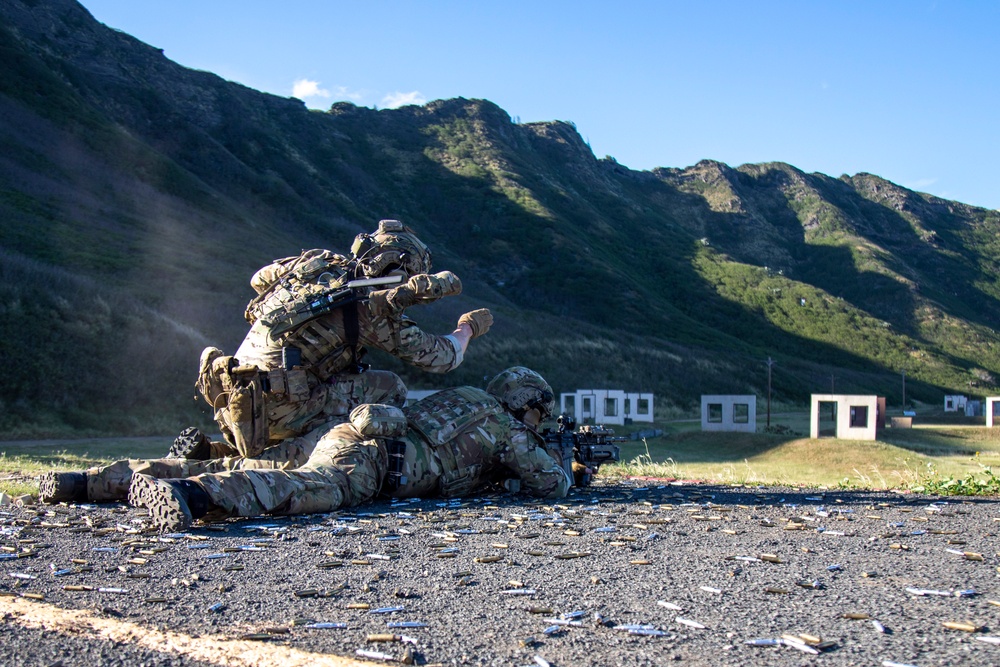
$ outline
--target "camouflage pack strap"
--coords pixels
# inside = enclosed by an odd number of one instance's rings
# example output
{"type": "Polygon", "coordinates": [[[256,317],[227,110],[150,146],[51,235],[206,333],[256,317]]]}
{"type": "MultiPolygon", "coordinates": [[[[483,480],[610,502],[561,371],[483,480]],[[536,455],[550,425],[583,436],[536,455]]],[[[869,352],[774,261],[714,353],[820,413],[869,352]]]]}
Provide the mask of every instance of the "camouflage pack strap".
{"type": "Polygon", "coordinates": [[[351,355],[350,372],[355,373],[360,373],[367,369],[367,366],[360,363],[359,352],[360,329],[358,307],[358,300],[355,300],[348,305],[343,306],[343,320],[345,336],[345,343],[351,355]]]}
{"type": "Polygon", "coordinates": [[[390,493],[407,484],[409,480],[405,474],[405,468],[406,442],[402,440],[389,440],[386,445],[389,461],[386,479],[386,485],[390,493]]]}

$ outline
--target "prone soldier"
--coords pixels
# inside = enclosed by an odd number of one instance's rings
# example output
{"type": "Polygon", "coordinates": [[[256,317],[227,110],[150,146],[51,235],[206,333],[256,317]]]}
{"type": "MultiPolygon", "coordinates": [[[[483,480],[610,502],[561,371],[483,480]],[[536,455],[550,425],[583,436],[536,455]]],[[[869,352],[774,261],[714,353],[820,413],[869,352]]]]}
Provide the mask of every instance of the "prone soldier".
{"type": "Polygon", "coordinates": [[[161,530],[180,530],[199,518],[213,519],[235,516],[284,515],[325,512],[366,502],[380,494],[392,497],[462,496],[491,484],[517,479],[520,490],[539,497],[564,497],[572,483],[563,466],[548,454],[536,426],[552,413],[553,401],[551,388],[539,374],[523,367],[514,367],[497,374],[484,391],[470,386],[443,390],[401,410],[394,406],[367,404],[354,408],[347,423],[323,426],[298,439],[301,449],[311,451],[305,464],[290,470],[282,462],[239,458],[218,461],[144,460],[124,461],[86,472],[87,501],[128,500],[131,504],[146,507],[161,530]]]}

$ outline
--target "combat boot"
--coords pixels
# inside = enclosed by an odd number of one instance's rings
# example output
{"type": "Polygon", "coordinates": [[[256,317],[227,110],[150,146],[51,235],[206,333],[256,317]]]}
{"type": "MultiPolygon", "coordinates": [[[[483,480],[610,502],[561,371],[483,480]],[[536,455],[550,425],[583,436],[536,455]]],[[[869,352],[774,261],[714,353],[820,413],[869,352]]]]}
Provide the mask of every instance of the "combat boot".
{"type": "Polygon", "coordinates": [[[52,504],[62,502],[84,502],[88,501],[87,488],[87,475],[83,472],[48,472],[41,475],[39,483],[39,502],[52,504]]]}
{"type": "Polygon", "coordinates": [[[188,427],[182,431],[174,441],[166,458],[194,460],[209,460],[212,456],[211,440],[196,427],[188,427]]]}
{"type": "Polygon", "coordinates": [[[163,532],[183,530],[187,529],[194,520],[205,516],[209,510],[215,507],[204,488],[194,480],[186,479],[157,479],[149,475],[134,474],[129,492],[129,503],[134,506],[148,508],[154,525],[163,532]]]}

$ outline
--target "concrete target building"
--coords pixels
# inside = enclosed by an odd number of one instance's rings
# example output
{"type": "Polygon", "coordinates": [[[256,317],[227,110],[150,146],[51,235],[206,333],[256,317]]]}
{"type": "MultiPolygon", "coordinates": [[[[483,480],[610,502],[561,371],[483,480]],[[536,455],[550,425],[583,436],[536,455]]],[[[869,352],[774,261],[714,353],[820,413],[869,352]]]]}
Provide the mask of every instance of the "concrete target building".
{"type": "Polygon", "coordinates": [[[634,422],[653,422],[654,395],[650,393],[630,393],[620,390],[578,389],[576,392],[560,394],[560,413],[571,415],[578,424],[624,425],[634,422]]]}
{"type": "Polygon", "coordinates": [[[885,398],[872,395],[849,395],[815,394],[811,396],[810,437],[814,439],[825,437],[852,440],[876,440],[879,432],[884,428],[885,416],[885,398]]]}
{"type": "Polygon", "coordinates": [[[1000,410],[1000,397],[986,397],[985,401],[986,405],[985,413],[986,417],[986,426],[990,428],[994,427],[998,414],[998,410],[1000,410]]]}
{"type": "Polygon", "coordinates": [[[701,395],[701,431],[740,432],[756,432],[756,395],[701,395]]]}

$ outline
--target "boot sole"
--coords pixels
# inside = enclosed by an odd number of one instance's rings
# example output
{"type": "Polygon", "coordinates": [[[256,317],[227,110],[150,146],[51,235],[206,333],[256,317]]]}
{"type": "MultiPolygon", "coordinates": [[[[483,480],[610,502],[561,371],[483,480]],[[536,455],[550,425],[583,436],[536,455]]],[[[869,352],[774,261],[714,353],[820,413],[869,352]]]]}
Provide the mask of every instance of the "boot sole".
{"type": "Polygon", "coordinates": [[[168,483],[150,476],[136,473],[133,478],[129,491],[129,505],[147,508],[154,524],[160,531],[169,532],[188,529],[193,521],[189,507],[178,491],[168,483]]]}
{"type": "Polygon", "coordinates": [[[43,503],[52,504],[63,502],[85,502],[87,497],[77,498],[76,483],[66,480],[67,473],[48,472],[41,475],[39,481],[39,501],[43,503]]]}
{"type": "Polygon", "coordinates": [[[43,503],[57,503],[61,501],[59,489],[59,483],[55,473],[49,472],[42,475],[39,482],[39,501],[43,503]]]}
{"type": "Polygon", "coordinates": [[[166,458],[194,460],[209,460],[211,453],[211,447],[207,438],[196,427],[191,427],[183,431],[174,441],[170,449],[166,458]]]}

